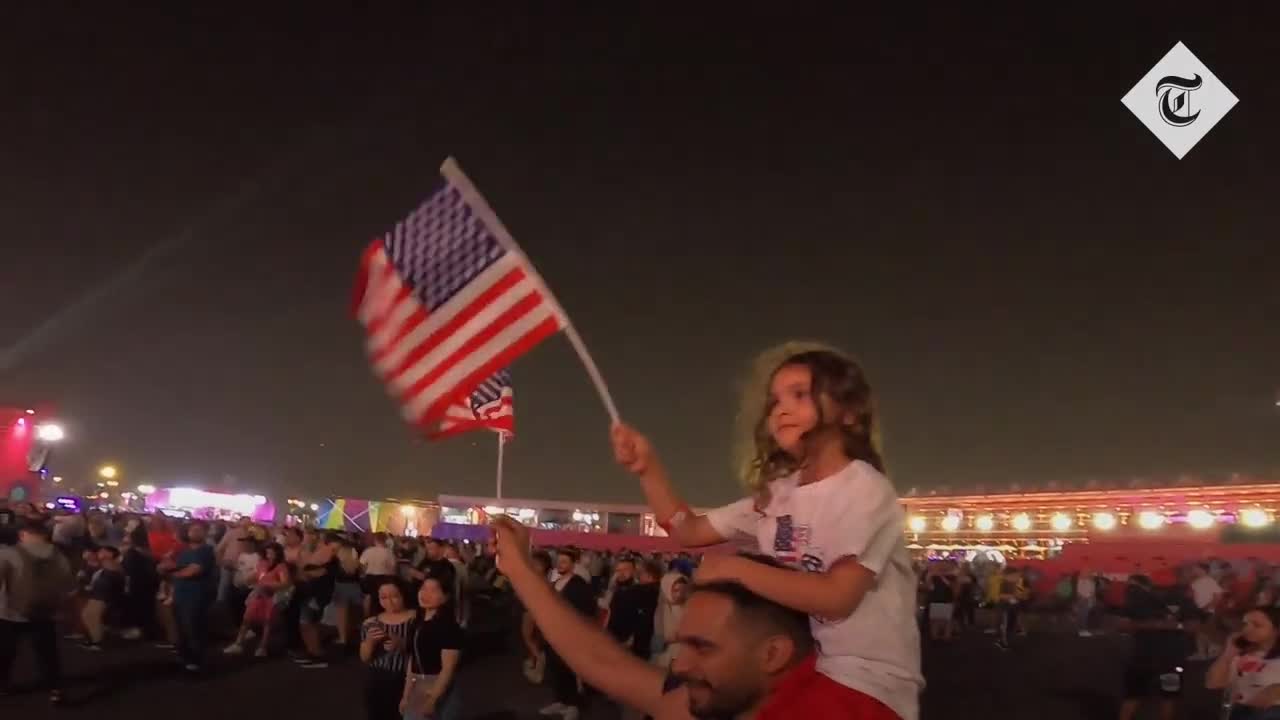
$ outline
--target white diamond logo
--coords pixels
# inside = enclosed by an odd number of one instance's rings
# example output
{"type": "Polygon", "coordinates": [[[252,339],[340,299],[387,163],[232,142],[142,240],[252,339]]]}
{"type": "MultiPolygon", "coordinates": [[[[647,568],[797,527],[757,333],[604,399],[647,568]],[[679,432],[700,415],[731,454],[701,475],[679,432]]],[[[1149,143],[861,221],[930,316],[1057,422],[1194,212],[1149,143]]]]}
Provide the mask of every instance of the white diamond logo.
{"type": "Polygon", "coordinates": [[[1123,104],[1180,160],[1237,104],[1238,98],[1180,41],[1121,99],[1123,104]]]}

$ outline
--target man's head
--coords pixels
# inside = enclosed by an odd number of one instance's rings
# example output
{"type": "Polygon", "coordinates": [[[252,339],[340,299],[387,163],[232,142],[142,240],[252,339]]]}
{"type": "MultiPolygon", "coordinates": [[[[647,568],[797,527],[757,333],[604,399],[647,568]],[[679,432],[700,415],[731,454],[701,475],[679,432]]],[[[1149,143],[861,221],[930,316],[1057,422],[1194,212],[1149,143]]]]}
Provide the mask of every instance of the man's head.
{"type": "Polygon", "coordinates": [[[430,538],[426,540],[426,554],[428,558],[433,561],[444,559],[444,542],[436,538],[430,538]]]}
{"type": "Polygon", "coordinates": [[[650,560],[644,562],[640,567],[638,575],[639,582],[642,584],[660,583],[663,573],[662,566],[656,561],[650,560]]]}
{"type": "Polygon", "coordinates": [[[699,718],[734,716],[755,707],[769,692],[778,678],[814,652],[815,647],[807,615],[781,606],[756,595],[737,583],[719,581],[694,585],[678,630],[678,640],[683,646],[672,665],[672,672],[684,682],[689,695],[690,713],[699,718]]]}
{"type": "Polygon", "coordinates": [[[196,520],[188,524],[186,528],[186,537],[187,543],[194,546],[202,544],[206,541],[208,530],[208,526],[204,521],[196,520]]]}
{"type": "Polygon", "coordinates": [[[119,565],[120,559],[120,552],[117,548],[110,546],[104,546],[98,550],[98,557],[100,564],[104,567],[115,568],[119,565]]]}
{"type": "Polygon", "coordinates": [[[28,519],[23,522],[19,529],[18,537],[21,544],[30,546],[31,545],[46,544],[51,542],[51,531],[47,524],[34,520],[28,519]]]}
{"type": "Polygon", "coordinates": [[[636,568],[634,561],[630,558],[623,558],[616,562],[614,574],[617,584],[622,585],[626,585],[630,584],[634,581],[636,568]]]}
{"type": "Polygon", "coordinates": [[[556,564],[556,570],[561,575],[568,575],[574,572],[574,568],[578,558],[577,552],[571,548],[566,548],[561,550],[557,553],[556,564]]]}

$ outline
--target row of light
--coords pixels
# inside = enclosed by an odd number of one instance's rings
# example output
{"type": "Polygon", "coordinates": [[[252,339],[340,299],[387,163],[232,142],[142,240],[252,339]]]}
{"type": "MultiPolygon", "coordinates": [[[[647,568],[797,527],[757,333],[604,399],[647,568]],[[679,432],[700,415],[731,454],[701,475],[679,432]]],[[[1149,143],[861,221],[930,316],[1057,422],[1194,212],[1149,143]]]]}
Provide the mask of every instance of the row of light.
{"type": "MultiPolygon", "coordinates": [[[[1242,509],[1239,515],[1241,524],[1254,528],[1264,527],[1272,522],[1271,514],[1259,508],[1242,509]]],[[[1197,530],[1211,528],[1217,520],[1216,516],[1208,510],[1197,509],[1187,512],[1186,523],[1197,530]]],[[[1137,516],[1138,525],[1144,529],[1157,530],[1170,521],[1165,514],[1153,511],[1142,511],[1137,516]]],[[[1092,513],[1092,523],[1094,528],[1105,531],[1114,529],[1118,524],[1117,515],[1107,512],[1092,513]]],[[[1069,514],[1059,512],[1051,516],[1050,525],[1055,531],[1064,532],[1072,529],[1075,522],[1069,514]]],[[[1011,518],[1010,525],[1015,531],[1029,531],[1033,525],[1032,517],[1026,513],[1018,513],[1011,518]]],[[[959,514],[951,513],[939,520],[939,527],[946,532],[959,531],[962,520],[959,514]]],[[[974,528],[979,531],[992,531],[996,525],[994,515],[986,514],[974,518],[974,528]]],[[[908,519],[908,527],[914,534],[927,531],[928,522],[925,517],[917,515],[908,519]]]]}
{"type": "Polygon", "coordinates": [[[319,504],[314,502],[309,505],[304,501],[294,498],[289,498],[287,501],[287,505],[301,509],[309,509],[314,512],[319,510],[319,504]]]}

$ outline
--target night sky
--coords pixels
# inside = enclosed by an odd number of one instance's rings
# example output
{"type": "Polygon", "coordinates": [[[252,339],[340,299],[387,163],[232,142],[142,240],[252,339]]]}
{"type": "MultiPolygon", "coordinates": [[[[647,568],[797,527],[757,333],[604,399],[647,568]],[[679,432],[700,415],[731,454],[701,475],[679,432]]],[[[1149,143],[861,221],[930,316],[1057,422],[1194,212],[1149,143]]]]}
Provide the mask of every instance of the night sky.
{"type": "MultiPolygon", "coordinates": [[[[1280,474],[1280,252],[1277,248],[1280,136],[1274,12],[1229,13],[1216,6],[1155,4],[1048,15],[982,14],[951,3],[882,15],[801,13],[783,3],[696,12],[674,4],[629,17],[609,3],[479,10],[454,2],[402,14],[272,11],[212,2],[196,11],[8,9],[0,84],[0,405],[56,404],[71,436],[54,460],[61,475],[83,478],[106,459],[119,463],[128,483],[197,483],[229,476],[253,491],[380,498],[493,493],[494,439],[485,432],[436,445],[416,440],[367,368],[348,300],[360,250],[434,187],[440,161],[455,154],[553,287],[593,351],[626,418],[653,436],[679,485],[698,505],[735,497],[728,450],[736,382],[756,351],[788,338],[824,338],[860,356],[880,397],[889,467],[900,490],[1238,473],[1280,474]],[[1180,162],[1119,103],[1122,95],[1180,39],[1241,99],[1235,109],[1180,162]]],[[[636,483],[610,462],[606,415],[567,343],[556,337],[514,365],[518,437],[508,450],[508,496],[638,502],[636,483]]]]}

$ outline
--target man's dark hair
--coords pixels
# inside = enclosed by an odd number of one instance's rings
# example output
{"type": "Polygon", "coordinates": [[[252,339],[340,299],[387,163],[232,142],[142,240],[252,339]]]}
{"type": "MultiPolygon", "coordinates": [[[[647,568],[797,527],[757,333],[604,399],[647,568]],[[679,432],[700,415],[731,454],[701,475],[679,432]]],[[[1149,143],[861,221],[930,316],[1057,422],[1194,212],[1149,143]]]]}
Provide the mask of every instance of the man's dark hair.
{"type": "Polygon", "coordinates": [[[660,580],[663,576],[663,571],[662,566],[659,562],[652,560],[648,560],[643,563],[641,568],[642,572],[652,578],[660,580]]]}
{"type": "Polygon", "coordinates": [[[112,558],[119,559],[121,554],[117,547],[106,545],[108,546],[102,546],[99,550],[105,550],[112,558]]]}
{"type": "Polygon", "coordinates": [[[557,554],[567,556],[572,559],[575,563],[580,559],[580,553],[576,548],[572,547],[562,548],[557,554]]]}
{"type": "Polygon", "coordinates": [[[46,540],[51,540],[52,536],[51,528],[45,523],[39,520],[27,519],[20,526],[19,531],[41,536],[46,540]]]}
{"type": "MultiPolygon", "coordinates": [[[[690,594],[711,593],[728,598],[734,606],[735,613],[744,620],[743,626],[783,634],[791,639],[795,647],[798,661],[816,650],[816,642],[812,635],[808,614],[782,606],[751,591],[736,581],[714,581],[703,583],[693,583],[690,594]]],[[[743,553],[741,556],[771,567],[791,570],[773,558],[761,555],[743,553]]]]}

